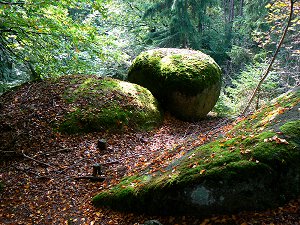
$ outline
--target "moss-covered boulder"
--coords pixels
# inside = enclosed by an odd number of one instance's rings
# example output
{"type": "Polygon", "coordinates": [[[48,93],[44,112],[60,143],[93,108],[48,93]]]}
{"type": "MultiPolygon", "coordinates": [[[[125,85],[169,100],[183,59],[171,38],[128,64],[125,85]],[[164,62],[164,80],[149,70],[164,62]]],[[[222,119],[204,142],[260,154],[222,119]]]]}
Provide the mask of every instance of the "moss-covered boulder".
{"type": "Polygon", "coordinates": [[[128,128],[136,130],[141,130],[150,129],[160,124],[162,120],[161,114],[158,108],[158,103],[149,90],[138,85],[127,82],[109,78],[101,78],[93,76],[78,76],[76,77],[67,77],[61,78],[58,82],[68,79],[70,80],[70,84],[65,87],[65,91],[63,95],[64,100],[68,102],[71,106],[69,111],[65,113],[63,120],[57,124],[60,131],[71,133],[97,131],[101,131],[105,130],[112,131],[119,131],[128,128]]]}
{"type": "Polygon", "coordinates": [[[294,118],[294,108],[299,112],[300,100],[300,90],[298,89],[278,99],[275,104],[264,108],[240,122],[223,138],[197,148],[193,150],[187,155],[179,159],[175,159],[165,170],[152,174],[147,170],[132,177],[126,177],[119,185],[108,191],[102,192],[93,198],[93,203],[97,206],[107,206],[121,210],[139,211],[156,214],[183,214],[204,215],[220,213],[231,213],[243,210],[258,210],[276,206],[292,198],[298,197],[300,193],[300,145],[299,141],[300,127],[299,115],[294,118]],[[279,123],[278,131],[273,129],[279,123]]]}
{"type": "Polygon", "coordinates": [[[142,53],[134,60],[132,65],[129,70],[128,77],[129,81],[140,85],[149,89],[161,104],[165,108],[178,117],[185,120],[196,120],[204,117],[214,106],[220,94],[221,82],[221,70],[214,60],[209,56],[199,51],[194,51],[186,49],[174,49],[162,48],[147,51],[142,53]]]}
{"type": "Polygon", "coordinates": [[[76,133],[102,131],[115,132],[119,132],[123,130],[137,130],[150,129],[160,124],[162,120],[161,114],[158,108],[158,103],[149,90],[138,85],[114,79],[87,75],[72,75],[25,84],[15,90],[1,96],[0,101],[4,106],[0,113],[0,127],[5,127],[9,126],[8,133],[12,130],[23,128],[22,124],[28,124],[27,130],[31,130],[30,126],[34,124],[34,129],[38,128],[49,127],[55,131],[72,134],[76,133]],[[19,116],[18,123],[14,122],[14,118],[10,118],[10,114],[19,116]],[[10,112],[11,108],[14,108],[14,113],[10,112]],[[2,115],[6,117],[2,121],[2,115]]]}

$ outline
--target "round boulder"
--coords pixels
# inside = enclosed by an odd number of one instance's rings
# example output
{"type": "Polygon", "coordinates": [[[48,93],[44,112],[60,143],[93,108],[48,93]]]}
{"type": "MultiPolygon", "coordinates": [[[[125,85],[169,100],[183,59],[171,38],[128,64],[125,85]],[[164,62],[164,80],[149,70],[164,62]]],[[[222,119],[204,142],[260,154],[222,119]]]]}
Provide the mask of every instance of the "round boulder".
{"type": "Polygon", "coordinates": [[[164,108],[180,118],[186,120],[196,120],[205,117],[209,111],[213,108],[219,96],[221,87],[221,69],[211,57],[199,51],[185,49],[163,48],[143,52],[134,60],[132,65],[129,70],[128,77],[129,81],[140,85],[149,89],[158,100],[164,108]]]}
{"type": "Polygon", "coordinates": [[[161,114],[158,108],[158,102],[149,90],[136,84],[110,78],[102,78],[94,76],[72,76],[61,78],[61,83],[65,83],[65,80],[69,80],[64,92],[63,97],[64,101],[69,103],[68,109],[65,113],[64,118],[58,123],[58,129],[63,132],[70,133],[102,131],[121,131],[125,129],[141,130],[150,129],[160,124],[162,120],[161,114]]]}

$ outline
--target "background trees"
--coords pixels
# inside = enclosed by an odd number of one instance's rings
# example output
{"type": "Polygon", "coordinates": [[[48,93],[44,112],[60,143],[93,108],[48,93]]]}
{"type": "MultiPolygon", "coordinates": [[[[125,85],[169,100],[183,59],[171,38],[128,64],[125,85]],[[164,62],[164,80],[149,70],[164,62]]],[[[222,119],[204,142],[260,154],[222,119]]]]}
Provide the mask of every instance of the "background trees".
{"type": "MultiPolygon", "coordinates": [[[[160,47],[166,47],[189,48],[203,51],[213,57],[222,67],[224,74],[224,100],[222,104],[236,106],[232,90],[246,87],[244,76],[253,81],[257,80],[260,76],[259,72],[268,61],[274,51],[288,16],[289,0],[162,0],[157,1],[149,0],[90,0],[34,1],[30,0],[22,1],[12,0],[0,2],[0,80],[3,86],[12,82],[37,79],[43,77],[77,73],[94,74],[117,77],[121,79],[126,79],[126,72],[133,58],[145,49],[160,47]]],[[[300,43],[299,28],[299,1],[295,1],[295,11],[289,31],[272,71],[272,80],[273,93],[280,93],[300,83],[299,47],[300,43]]],[[[268,99],[268,95],[264,95],[259,98],[264,101],[268,99]]],[[[246,98],[239,101],[246,102],[246,98]]],[[[238,112],[236,108],[231,110],[238,112]]]]}
{"type": "Polygon", "coordinates": [[[225,27],[222,17],[221,1],[214,0],[210,1],[204,0],[200,1],[190,0],[164,0],[162,1],[158,1],[147,9],[144,14],[144,18],[158,18],[164,21],[164,27],[159,27],[151,32],[148,37],[155,46],[166,47],[193,48],[192,49],[202,50],[211,55],[219,62],[220,62],[226,59],[225,53],[227,48],[225,38],[225,27]]]}
{"type": "Polygon", "coordinates": [[[83,1],[65,0],[59,1],[37,1],[27,0],[25,1],[16,1],[0,2],[0,52],[2,69],[0,72],[0,77],[2,81],[18,80],[34,79],[71,73],[98,72],[98,66],[96,62],[101,61],[104,57],[112,56],[111,52],[104,50],[114,44],[111,37],[108,38],[106,34],[98,30],[93,23],[94,19],[98,17],[106,17],[107,10],[104,6],[105,0],[101,0],[93,1],[89,0],[83,1]]]}

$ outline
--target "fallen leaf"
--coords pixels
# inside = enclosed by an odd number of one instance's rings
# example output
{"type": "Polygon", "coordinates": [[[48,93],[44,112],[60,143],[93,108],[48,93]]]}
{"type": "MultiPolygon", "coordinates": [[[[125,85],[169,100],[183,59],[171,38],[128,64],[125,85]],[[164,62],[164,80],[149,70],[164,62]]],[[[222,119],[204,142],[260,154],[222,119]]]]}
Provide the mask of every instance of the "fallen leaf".
{"type": "Polygon", "coordinates": [[[200,173],[201,175],[205,173],[207,171],[204,169],[200,171],[200,173]]]}

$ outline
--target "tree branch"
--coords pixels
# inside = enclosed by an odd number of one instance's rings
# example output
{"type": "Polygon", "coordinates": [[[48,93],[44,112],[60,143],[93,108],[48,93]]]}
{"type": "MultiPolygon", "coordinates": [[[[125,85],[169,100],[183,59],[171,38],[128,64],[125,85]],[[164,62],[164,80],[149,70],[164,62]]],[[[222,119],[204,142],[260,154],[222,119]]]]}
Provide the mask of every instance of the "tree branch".
{"type": "Polygon", "coordinates": [[[5,5],[23,5],[26,3],[24,2],[6,2],[0,1],[0,4],[5,5]]]}
{"type": "Polygon", "coordinates": [[[248,103],[242,113],[242,115],[246,115],[245,114],[248,110],[256,95],[262,84],[267,77],[270,71],[278,53],[282,45],[288,30],[288,29],[290,26],[293,14],[294,8],[294,3],[297,1],[290,0],[290,11],[288,21],[277,47],[275,52],[270,62],[261,79],[255,89],[248,103]]]}
{"type": "Polygon", "coordinates": [[[71,151],[73,149],[69,148],[62,148],[64,149],[54,150],[56,151],[45,152],[39,155],[46,155],[47,156],[58,153],[63,152],[71,151]]]}
{"type": "Polygon", "coordinates": [[[35,159],[24,154],[23,150],[22,153],[23,157],[24,157],[31,160],[43,165],[48,166],[46,167],[50,167],[55,169],[57,168],[49,164],[43,162],[35,159]]]}

